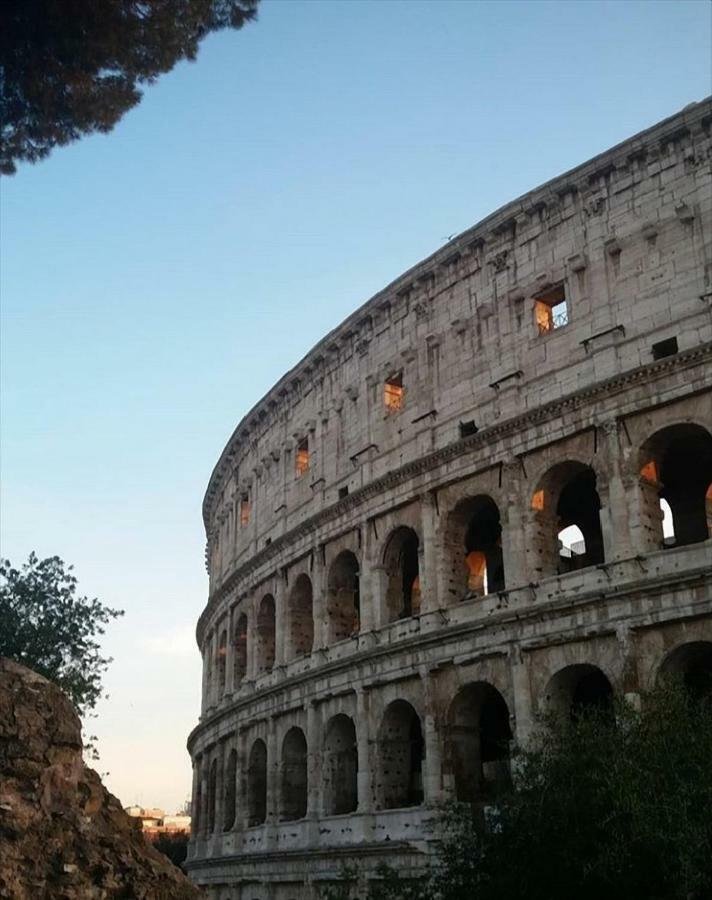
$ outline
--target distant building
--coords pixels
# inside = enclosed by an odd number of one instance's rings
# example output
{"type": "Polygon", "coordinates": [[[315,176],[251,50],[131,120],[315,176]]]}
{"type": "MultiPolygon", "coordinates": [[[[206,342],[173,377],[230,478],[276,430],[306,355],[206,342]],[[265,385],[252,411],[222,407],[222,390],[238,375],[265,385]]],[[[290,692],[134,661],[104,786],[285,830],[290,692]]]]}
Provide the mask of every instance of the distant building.
{"type": "Polygon", "coordinates": [[[130,806],[125,808],[125,812],[131,817],[141,820],[141,830],[149,840],[155,841],[161,833],[173,836],[180,834],[190,835],[191,829],[191,816],[182,814],[168,815],[161,808],[145,808],[138,806],[130,806]]]}

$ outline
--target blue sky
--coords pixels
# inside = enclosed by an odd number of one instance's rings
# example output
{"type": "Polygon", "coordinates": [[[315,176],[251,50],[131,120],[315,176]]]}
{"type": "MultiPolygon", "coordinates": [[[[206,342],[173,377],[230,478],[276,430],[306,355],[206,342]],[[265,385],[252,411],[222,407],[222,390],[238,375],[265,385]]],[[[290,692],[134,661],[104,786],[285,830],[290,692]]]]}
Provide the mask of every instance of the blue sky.
{"type": "Polygon", "coordinates": [[[712,92],[710,5],[703,0],[516,2],[361,0],[263,0],[258,21],[239,32],[214,35],[203,43],[197,62],[179,66],[153,86],[111,134],[84,139],[35,166],[23,166],[2,184],[2,553],[17,563],[32,550],[73,561],[83,590],[127,611],[110,629],[104,647],[116,659],[105,681],[111,694],[95,724],[109,785],[123,801],[175,807],[190,794],[190,768],[184,741],[199,712],[200,665],[192,630],[206,597],[200,505],[211,469],[240,416],[329,329],[399,273],[507,201],[712,92]]]}

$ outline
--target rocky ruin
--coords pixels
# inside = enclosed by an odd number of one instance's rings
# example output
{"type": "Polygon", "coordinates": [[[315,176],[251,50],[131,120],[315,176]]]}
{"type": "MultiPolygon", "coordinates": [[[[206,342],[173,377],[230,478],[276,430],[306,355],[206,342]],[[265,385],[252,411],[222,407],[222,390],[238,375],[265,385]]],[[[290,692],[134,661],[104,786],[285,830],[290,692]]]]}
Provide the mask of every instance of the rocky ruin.
{"type": "Polygon", "coordinates": [[[65,694],[55,685],[21,665],[0,658],[0,896],[6,900],[156,900],[198,900],[202,895],[167,858],[152,848],[122,808],[120,802],[104,788],[98,774],[83,763],[80,720],[65,694]]]}

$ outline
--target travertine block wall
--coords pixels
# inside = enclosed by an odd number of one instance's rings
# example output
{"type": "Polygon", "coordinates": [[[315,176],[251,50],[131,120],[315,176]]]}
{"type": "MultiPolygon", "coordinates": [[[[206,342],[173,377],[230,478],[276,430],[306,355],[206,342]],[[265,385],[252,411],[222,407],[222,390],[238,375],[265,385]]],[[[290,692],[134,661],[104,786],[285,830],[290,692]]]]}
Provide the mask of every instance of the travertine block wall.
{"type": "Polygon", "coordinates": [[[308,898],[355,855],[365,878],[385,855],[404,868],[417,867],[428,847],[423,823],[434,805],[464,791],[473,802],[491,803],[508,777],[509,756],[530,736],[538,710],[553,703],[565,708],[613,693],[638,696],[667,666],[691,677],[712,664],[712,547],[705,524],[704,485],[712,463],[712,102],[707,99],[498,210],[392,283],[319,343],[240,423],[214,470],[204,502],[210,596],[197,628],[204,661],[203,714],[190,739],[197,821],[189,871],[219,899],[308,898]],[[556,290],[566,298],[562,326],[540,333],[534,303],[556,290]],[[581,524],[586,552],[568,559],[561,555],[560,529],[581,524]],[[491,588],[469,575],[464,561],[471,551],[487,557],[491,588]],[[383,387],[396,374],[403,378],[401,409],[386,409],[383,387]],[[671,496],[676,538],[664,541],[660,497],[671,496]],[[487,548],[477,544],[483,510],[490,516],[487,548]],[[673,485],[672,464],[690,473],[673,485]],[[504,584],[492,579],[501,556],[504,584]]]}

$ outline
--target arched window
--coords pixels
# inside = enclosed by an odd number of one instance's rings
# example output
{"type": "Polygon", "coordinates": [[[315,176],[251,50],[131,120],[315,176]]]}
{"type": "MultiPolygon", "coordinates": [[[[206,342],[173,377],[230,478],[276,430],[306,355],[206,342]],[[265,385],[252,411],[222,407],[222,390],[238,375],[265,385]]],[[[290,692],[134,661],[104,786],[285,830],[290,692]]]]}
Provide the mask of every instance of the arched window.
{"type": "Polygon", "coordinates": [[[386,545],[384,556],[384,563],[387,579],[387,589],[386,600],[389,622],[420,614],[420,587],[418,551],[419,543],[418,534],[409,527],[401,526],[392,533],[386,545]]]}
{"type": "Polygon", "coordinates": [[[661,547],[687,545],[707,540],[712,534],[712,434],[697,424],[681,424],[667,427],[656,433],[642,446],[640,457],[640,482],[647,518],[644,522],[654,534],[654,543],[661,547]]]}
{"type": "Polygon", "coordinates": [[[378,783],[378,808],[389,809],[417,806],[423,803],[422,766],[424,755],[424,744],[419,716],[407,701],[398,700],[391,703],[385,711],[378,737],[378,754],[379,760],[378,783]]]}
{"type": "Polygon", "coordinates": [[[213,760],[210,766],[208,782],[208,798],[207,821],[207,830],[208,834],[212,834],[215,830],[216,824],[216,802],[217,780],[217,761],[213,760]]]}
{"type": "Polygon", "coordinates": [[[660,668],[660,678],[680,679],[690,695],[708,702],[712,702],[712,641],[696,641],[684,644],[676,648],[667,655],[660,668]]]}
{"type": "Polygon", "coordinates": [[[492,592],[502,591],[505,587],[504,568],[501,541],[502,528],[498,506],[489,496],[481,495],[461,501],[449,515],[445,537],[446,553],[450,564],[451,576],[450,593],[455,601],[474,595],[482,596],[492,592]]]}
{"type": "Polygon", "coordinates": [[[229,754],[226,765],[225,772],[224,797],[224,818],[223,827],[224,831],[228,831],[234,827],[236,816],[236,789],[237,767],[237,754],[235,749],[232,749],[229,754]]]}
{"type": "Polygon", "coordinates": [[[261,599],[257,620],[257,666],[260,673],[270,672],[274,666],[275,656],[275,602],[272,594],[268,594],[261,599]]]}
{"type": "Polygon", "coordinates": [[[220,634],[217,651],[217,665],[218,687],[218,697],[222,696],[226,687],[226,664],[227,642],[227,632],[223,630],[220,634]]]}
{"type": "Polygon", "coordinates": [[[313,608],[313,595],[311,579],[305,574],[299,574],[290,594],[288,604],[288,658],[293,659],[311,654],[314,635],[313,608]]]}
{"type": "Polygon", "coordinates": [[[359,562],[352,551],[343,551],[336,558],[329,569],[327,607],[329,634],[329,641],[334,642],[346,639],[360,630],[359,562]]]}
{"type": "Polygon", "coordinates": [[[353,720],[344,714],[338,714],[329,721],[325,734],[322,768],[322,781],[324,796],[324,810],[326,815],[338,815],[354,812],[357,808],[357,787],[358,757],[356,731],[353,720]]]}
{"type": "Polygon", "coordinates": [[[281,777],[280,806],[280,820],[285,821],[295,821],[305,817],[307,810],[307,743],[303,731],[297,727],[291,727],[285,736],[282,746],[281,777]]]}
{"type": "Polygon", "coordinates": [[[598,667],[588,664],[575,664],[566,667],[555,674],[550,681],[546,693],[546,703],[550,710],[561,715],[567,715],[573,720],[588,712],[597,710],[606,713],[612,713],[613,691],[610,681],[598,667]]]}
{"type": "Polygon", "coordinates": [[[248,824],[250,827],[265,823],[266,818],[267,782],[267,750],[264,741],[257,739],[252,746],[249,757],[247,776],[247,790],[248,824]]]}
{"type": "Polygon", "coordinates": [[[527,548],[528,552],[533,551],[537,561],[536,568],[544,575],[569,572],[604,562],[603,539],[600,520],[600,500],[596,487],[596,475],[592,468],[579,462],[568,461],[556,465],[546,473],[532,499],[531,506],[535,516],[537,528],[530,536],[534,546],[527,548]]]}
{"type": "Polygon", "coordinates": [[[454,779],[456,799],[461,802],[472,802],[495,797],[510,786],[510,744],[512,737],[508,707],[502,695],[491,685],[484,683],[475,683],[462,688],[453,700],[448,714],[447,737],[447,757],[454,779]]]}
{"type": "Polygon", "coordinates": [[[247,615],[241,614],[238,619],[235,627],[234,638],[234,686],[237,690],[247,673],[247,634],[248,630],[247,615]]]}

